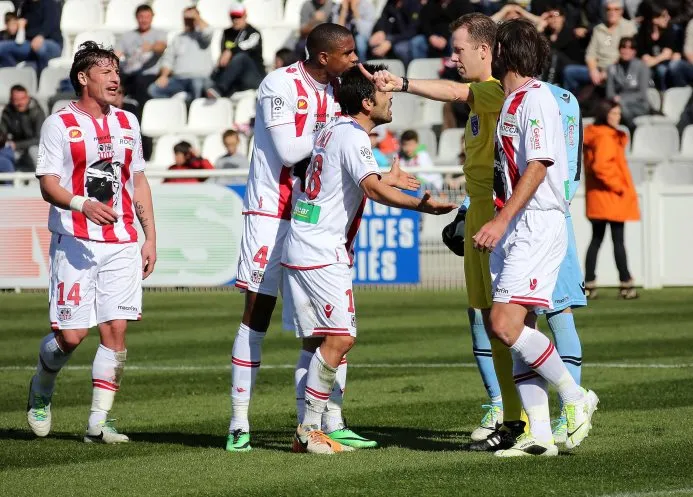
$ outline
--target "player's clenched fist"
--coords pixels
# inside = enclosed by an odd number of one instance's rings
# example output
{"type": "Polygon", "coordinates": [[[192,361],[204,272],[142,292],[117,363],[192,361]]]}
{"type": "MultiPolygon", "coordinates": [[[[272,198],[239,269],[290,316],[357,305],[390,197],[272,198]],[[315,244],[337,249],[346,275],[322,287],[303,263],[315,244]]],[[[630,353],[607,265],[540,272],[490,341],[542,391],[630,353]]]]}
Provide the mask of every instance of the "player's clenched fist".
{"type": "Polygon", "coordinates": [[[88,219],[98,225],[107,225],[115,223],[117,220],[118,216],[112,208],[100,202],[92,200],[88,200],[83,204],[82,211],[88,219]]]}

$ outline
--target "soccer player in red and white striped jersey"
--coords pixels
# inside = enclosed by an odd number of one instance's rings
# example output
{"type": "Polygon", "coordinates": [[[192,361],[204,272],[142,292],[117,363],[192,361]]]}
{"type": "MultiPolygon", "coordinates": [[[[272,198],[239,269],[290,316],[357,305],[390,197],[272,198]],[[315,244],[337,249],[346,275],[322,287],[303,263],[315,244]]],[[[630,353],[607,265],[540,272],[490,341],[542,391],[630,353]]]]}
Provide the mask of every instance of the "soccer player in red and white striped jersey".
{"type": "MultiPolygon", "coordinates": [[[[261,348],[275,305],[282,273],[280,262],[282,246],[289,226],[291,211],[301,187],[296,177],[305,176],[305,165],[311,154],[315,135],[342,112],[336,97],[338,76],[357,62],[354,39],[350,31],[336,24],[326,23],[316,26],[307,39],[308,59],[274,71],[265,78],[258,89],[254,144],[244,204],[244,224],[241,242],[236,285],[246,292],[244,315],[233,344],[231,390],[232,412],[226,449],[231,452],[251,450],[248,411],[255,379],[261,363],[261,348]]],[[[299,413],[303,406],[303,387],[308,364],[313,354],[313,350],[303,350],[299,358],[295,376],[299,413]]],[[[335,392],[338,398],[334,411],[341,422],[341,392],[335,392]]],[[[341,368],[346,376],[346,362],[341,368]]]]}
{"type": "Polygon", "coordinates": [[[28,423],[36,436],[47,436],[51,427],[51,400],[57,374],[70,358],[72,352],[86,336],[90,327],[98,325],[101,340],[92,367],[93,395],[85,442],[113,443],[128,442],[128,437],[117,432],[107,418],[119,386],[126,357],[125,336],[128,321],[141,319],[142,281],[153,271],[156,260],[156,238],[151,193],[144,171],[139,123],[133,114],[113,107],[117,101],[120,82],[117,58],[113,51],[87,41],[77,50],[69,77],[80,99],[48,117],[42,126],[36,172],[44,199],[50,203],[48,227],[52,234],[50,254],[49,312],[52,332],[41,343],[36,374],[31,378],[27,414],[28,423]],[[138,218],[146,238],[140,251],[134,217],[138,218]]]}

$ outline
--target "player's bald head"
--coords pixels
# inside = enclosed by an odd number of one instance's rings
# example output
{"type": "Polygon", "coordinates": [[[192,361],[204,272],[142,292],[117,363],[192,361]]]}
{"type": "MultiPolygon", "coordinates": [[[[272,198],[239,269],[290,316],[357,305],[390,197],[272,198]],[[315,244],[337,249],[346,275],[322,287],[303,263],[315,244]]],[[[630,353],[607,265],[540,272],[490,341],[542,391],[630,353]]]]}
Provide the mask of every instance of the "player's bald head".
{"type": "Polygon", "coordinates": [[[352,32],[340,25],[332,23],[324,23],[315,27],[308,36],[306,42],[306,47],[309,59],[315,60],[320,52],[331,53],[339,49],[340,45],[345,41],[353,37],[352,32]]]}

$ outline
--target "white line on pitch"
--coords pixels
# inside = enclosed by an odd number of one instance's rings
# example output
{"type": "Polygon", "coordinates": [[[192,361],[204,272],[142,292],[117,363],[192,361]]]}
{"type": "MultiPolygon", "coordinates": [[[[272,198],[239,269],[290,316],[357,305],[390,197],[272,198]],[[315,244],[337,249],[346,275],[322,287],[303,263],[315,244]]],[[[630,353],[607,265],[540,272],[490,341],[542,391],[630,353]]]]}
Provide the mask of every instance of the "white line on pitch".
{"type": "MultiPolygon", "coordinates": [[[[349,368],[366,369],[432,369],[455,368],[477,368],[476,363],[401,363],[367,364],[350,363],[349,368]]],[[[216,371],[229,370],[231,365],[212,365],[208,366],[182,365],[129,364],[125,367],[129,371],[216,371]]],[[[672,369],[693,368],[693,363],[669,364],[623,363],[587,363],[584,367],[602,369],[672,369]]],[[[22,366],[0,366],[0,371],[13,371],[34,370],[36,366],[26,365],[22,366]]],[[[295,369],[295,364],[263,364],[261,369],[295,369]]],[[[92,365],[74,365],[63,368],[69,370],[82,370],[91,369],[92,365]]]]}
{"type": "Polygon", "coordinates": [[[627,492],[603,495],[599,497],[663,497],[686,494],[693,494],[693,487],[688,488],[665,490],[653,491],[631,492],[627,492]]]}

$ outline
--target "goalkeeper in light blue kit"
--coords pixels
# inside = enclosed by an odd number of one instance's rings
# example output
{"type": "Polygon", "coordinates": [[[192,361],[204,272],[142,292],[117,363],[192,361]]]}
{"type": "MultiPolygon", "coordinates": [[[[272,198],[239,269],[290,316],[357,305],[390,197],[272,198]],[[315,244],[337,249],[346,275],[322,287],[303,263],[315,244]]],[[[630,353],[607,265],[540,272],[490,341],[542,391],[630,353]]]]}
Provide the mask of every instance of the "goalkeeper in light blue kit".
{"type": "MultiPolygon", "coordinates": [[[[581,379],[582,351],[572,312],[573,308],[583,307],[587,305],[584,280],[578,257],[574,231],[570,211],[566,211],[566,226],[568,237],[568,249],[560,268],[557,282],[552,296],[554,306],[553,310],[543,309],[536,310],[537,314],[546,314],[548,323],[553,335],[556,348],[566,367],[579,386],[581,379]]],[[[582,146],[582,120],[578,101],[572,93],[555,85],[547,84],[557,101],[563,123],[569,170],[569,178],[565,183],[566,196],[571,202],[579,186],[582,166],[581,150],[582,146]]],[[[444,242],[453,250],[463,237],[464,229],[464,217],[469,204],[468,196],[459,209],[458,217],[445,229],[444,242]]],[[[561,408],[561,416],[553,422],[553,435],[555,443],[565,443],[567,436],[567,423],[564,411],[561,408]]],[[[493,368],[480,368],[482,379],[485,385],[498,383],[493,368]]]]}

